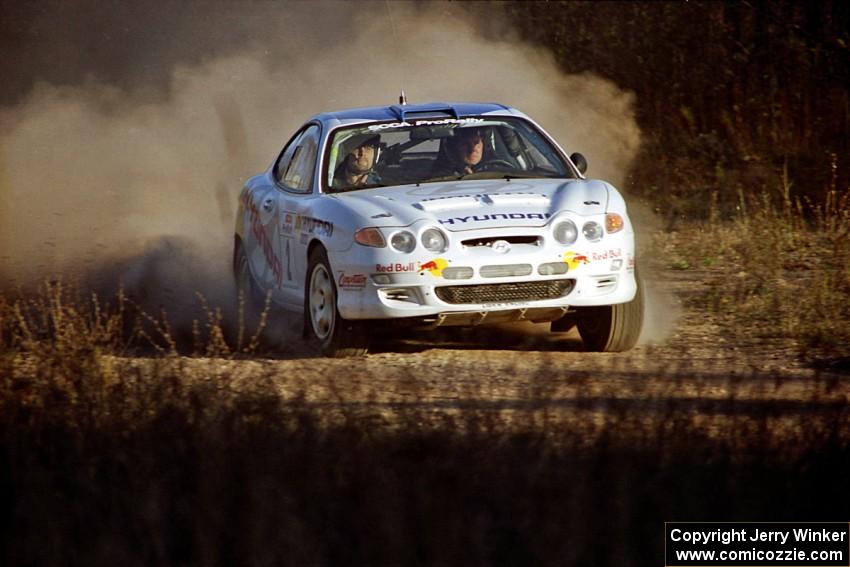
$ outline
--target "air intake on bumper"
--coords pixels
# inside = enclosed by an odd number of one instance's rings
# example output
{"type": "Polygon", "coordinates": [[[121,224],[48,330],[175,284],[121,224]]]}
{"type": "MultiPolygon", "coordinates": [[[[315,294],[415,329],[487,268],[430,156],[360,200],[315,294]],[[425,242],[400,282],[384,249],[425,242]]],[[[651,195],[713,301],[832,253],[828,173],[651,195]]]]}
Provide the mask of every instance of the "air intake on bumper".
{"type": "Polygon", "coordinates": [[[574,287],[576,281],[572,279],[562,279],[537,282],[526,282],[474,285],[444,286],[436,287],[435,292],[438,298],[447,303],[456,304],[502,303],[536,301],[560,298],[570,293],[574,287]]]}

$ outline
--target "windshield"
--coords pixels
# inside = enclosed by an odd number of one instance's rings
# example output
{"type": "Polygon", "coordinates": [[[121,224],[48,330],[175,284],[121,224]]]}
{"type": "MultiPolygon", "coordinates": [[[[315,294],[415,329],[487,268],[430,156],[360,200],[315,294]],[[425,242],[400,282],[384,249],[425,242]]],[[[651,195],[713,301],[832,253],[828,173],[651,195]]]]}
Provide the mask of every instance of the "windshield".
{"type": "Polygon", "coordinates": [[[333,134],[328,150],[324,189],[330,193],[376,187],[458,179],[478,179],[516,177],[539,177],[572,178],[572,171],[553,145],[526,120],[506,117],[475,117],[477,118],[413,120],[409,122],[383,123],[337,129],[333,134]]]}

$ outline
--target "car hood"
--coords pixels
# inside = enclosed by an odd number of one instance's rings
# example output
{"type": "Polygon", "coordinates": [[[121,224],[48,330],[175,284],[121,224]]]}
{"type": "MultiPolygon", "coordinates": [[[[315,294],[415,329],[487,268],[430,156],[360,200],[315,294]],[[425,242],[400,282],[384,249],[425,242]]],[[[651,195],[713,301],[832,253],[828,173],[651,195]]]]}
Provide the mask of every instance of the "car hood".
{"type": "Polygon", "coordinates": [[[596,180],[529,179],[458,181],[378,188],[333,195],[351,210],[363,217],[374,227],[407,226],[421,220],[433,220],[449,231],[457,231],[508,226],[541,226],[546,224],[552,216],[565,210],[582,216],[597,215],[607,211],[610,184],[596,180]]]}

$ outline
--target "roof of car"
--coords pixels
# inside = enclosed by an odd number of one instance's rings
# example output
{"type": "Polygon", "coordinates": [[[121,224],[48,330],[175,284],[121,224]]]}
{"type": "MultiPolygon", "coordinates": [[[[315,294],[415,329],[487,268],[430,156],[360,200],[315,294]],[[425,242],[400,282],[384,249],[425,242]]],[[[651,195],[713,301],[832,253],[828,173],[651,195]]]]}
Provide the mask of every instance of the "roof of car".
{"type": "Polygon", "coordinates": [[[325,122],[336,120],[341,121],[364,121],[401,120],[412,115],[422,117],[444,115],[459,118],[465,116],[474,116],[496,111],[502,111],[511,110],[508,106],[492,103],[455,103],[434,102],[428,103],[381,106],[358,108],[318,114],[313,119],[325,122]]]}

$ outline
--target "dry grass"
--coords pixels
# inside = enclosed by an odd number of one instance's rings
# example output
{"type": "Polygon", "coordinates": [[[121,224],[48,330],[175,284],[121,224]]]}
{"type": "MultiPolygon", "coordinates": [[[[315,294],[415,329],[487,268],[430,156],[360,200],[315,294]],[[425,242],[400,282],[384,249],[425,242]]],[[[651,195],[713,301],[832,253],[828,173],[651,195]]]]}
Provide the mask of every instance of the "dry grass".
{"type": "MultiPolygon", "coordinates": [[[[336,420],[326,421],[322,404],[308,404],[303,393],[279,394],[271,386],[274,375],[258,376],[249,388],[224,371],[188,379],[180,357],[165,357],[148,366],[136,366],[100,356],[83,365],[30,352],[23,367],[4,356],[0,411],[0,511],[6,529],[0,541],[0,559],[5,565],[121,564],[448,565],[464,564],[643,565],[660,561],[660,528],[666,519],[724,520],[759,517],[773,520],[840,519],[850,503],[844,484],[850,460],[850,420],[846,406],[817,398],[795,400],[796,411],[785,408],[787,403],[738,402],[734,386],[728,398],[709,402],[711,411],[727,413],[726,434],[712,436],[694,425],[688,400],[676,400],[682,380],[669,380],[666,390],[653,393],[654,420],[639,419],[647,404],[610,404],[590,444],[583,428],[556,421],[510,423],[487,404],[468,405],[460,412],[439,412],[418,404],[396,409],[392,427],[378,405],[341,406],[336,420]],[[774,428],[775,418],[791,413],[793,439],[774,428]]],[[[547,383],[564,371],[541,368],[536,412],[556,411],[559,400],[546,398],[547,383]]],[[[579,386],[574,402],[578,412],[600,403],[591,388],[579,386]]],[[[470,393],[471,398],[486,399],[484,391],[470,393]]]]}
{"type": "Polygon", "coordinates": [[[706,290],[691,305],[719,319],[725,332],[734,339],[779,337],[796,341],[800,356],[812,362],[841,366],[850,361],[850,193],[828,192],[824,205],[816,206],[791,200],[787,188],[778,195],[740,196],[737,217],[728,221],[720,221],[717,214],[712,214],[709,222],[690,226],[667,237],[657,239],[658,253],[666,259],[669,268],[698,271],[705,278],[706,290]]]}

